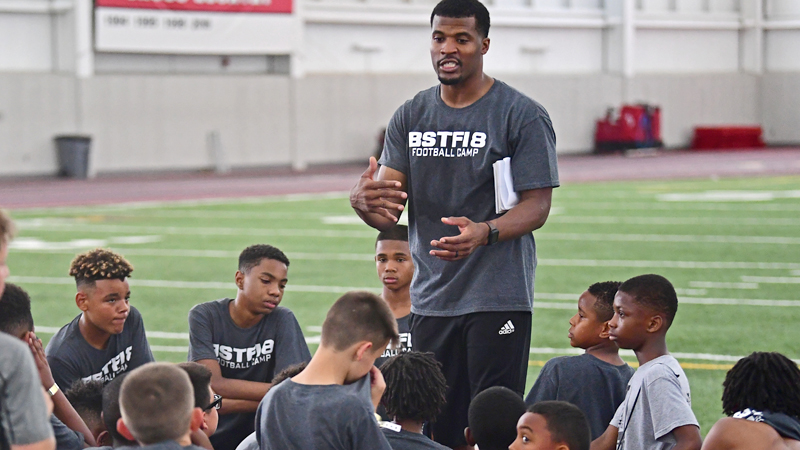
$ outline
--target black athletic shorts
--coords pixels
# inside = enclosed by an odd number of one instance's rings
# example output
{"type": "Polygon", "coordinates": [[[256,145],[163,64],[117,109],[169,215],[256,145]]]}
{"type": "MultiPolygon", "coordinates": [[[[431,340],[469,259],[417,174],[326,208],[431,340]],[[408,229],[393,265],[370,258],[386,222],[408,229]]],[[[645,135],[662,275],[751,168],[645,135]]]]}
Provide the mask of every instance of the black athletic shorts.
{"type": "Polygon", "coordinates": [[[481,391],[493,386],[505,386],[515,391],[522,397],[524,393],[530,347],[532,316],[530,312],[481,312],[452,317],[442,317],[411,315],[410,322],[414,351],[434,353],[437,360],[442,363],[447,384],[446,407],[431,427],[432,436],[434,440],[451,448],[466,445],[464,430],[468,425],[467,415],[470,402],[481,391]]]}

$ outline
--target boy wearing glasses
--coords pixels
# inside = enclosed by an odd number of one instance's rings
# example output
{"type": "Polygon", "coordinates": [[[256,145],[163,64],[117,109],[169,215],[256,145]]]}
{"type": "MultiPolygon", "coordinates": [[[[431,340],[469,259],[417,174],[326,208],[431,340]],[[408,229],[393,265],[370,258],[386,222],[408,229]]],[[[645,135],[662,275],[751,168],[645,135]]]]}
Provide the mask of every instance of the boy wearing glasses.
{"type": "Polygon", "coordinates": [[[209,438],[216,431],[219,419],[218,411],[221,407],[222,397],[214,392],[211,386],[211,380],[212,376],[211,371],[202,365],[194,362],[185,362],[177,365],[188,374],[194,391],[194,404],[195,408],[200,408],[203,412],[203,421],[198,430],[193,431],[191,435],[192,444],[209,449],[213,448],[210,442],[209,438]]]}

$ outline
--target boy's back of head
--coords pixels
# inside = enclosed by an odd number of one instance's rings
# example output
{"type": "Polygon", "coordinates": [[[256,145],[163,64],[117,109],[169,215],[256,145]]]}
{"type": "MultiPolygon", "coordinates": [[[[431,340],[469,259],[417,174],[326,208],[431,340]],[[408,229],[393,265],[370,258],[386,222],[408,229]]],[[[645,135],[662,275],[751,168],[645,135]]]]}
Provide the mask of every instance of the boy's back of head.
{"type": "Polygon", "coordinates": [[[583,412],[574,405],[567,402],[559,401],[544,401],[536,403],[529,408],[528,412],[539,415],[545,418],[550,436],[553,443],[566,444],[570,450],[589,450],[591,443],[591,433],[588,422],[583,412]]]}
{"type": "Polygon", "coordinates": [[[620,285],[618,290],[631,296],[635,302],[665,316],[665,331],[669,328],[675,317],[678,307],[678,300],[677,295],[673,286],[665,277],[654,274],[647,274],[634,277],[624,282],[620,285]]]}
{"type": "Polygon", "coordinates": [[[75,278],[76,284],[79,289],[85,286],[93,287],[97,281],[104,280],[124,280],[130,276],[133,270],[133,266],[122,256],[106,249],[99,248],[77,255],[72,262],[70,266],[69,275],[75,278]]]}
{"type": "Polygon", "coordinates": [[[117,429],[117,421],[121,418],[120,403],[119,404],[121,385],[130,372],[124,372],[116,377],[104,387],[102,395],[102,413],[103,421],[107,431],[111,437],[112,441],[111,445],[114,447],[131,446],[138,446],[138,443],[130,440],[121,435],[117,429]]]}
{"type": "Polygon", "coordinates": [[[614,314],[613,304],[614,297],[619,288],[622,283],[617,281],[606,281],[592,284],[587,290],[590,294],[596,298],[594,306],[598,321],[603,322],[610,321],[614,314]]]}
{"type": "Polygon", "coordinates": [[[33,330],[34,326],[33,318],[31,312],[31,302],[27,292],[20,287],[11,283],[7,283],[0,299],[0,331],[22,339],[28,332],[33,330]]]}
{"type": "Polygon", "coordinates": [[[188,375],[193,388],[194,396],[194,406],[202,409],[207,407],[212,401],[209,389],[211,384],[212,373],[208,368],[198,363],[189,361],[177,364],[177,366],[185,371],[188,375]]]}
{"type": "Polygon", "coordinates": [[[102,419],[103,397],[104,385],[102,381],[98,380],[86,381],[80,380],[76,380],[70,388],[65,391],[65,395],[72,406],[92,432],[95,438],[106,429],[102,419]]]}
{"type": "Polygon", "coordinates": [[[308,363],[307,360],[299,363],[289,366],[285,368],[276,375],[275,375],[271,381],[273,386],[279,384],[287,379],[295,376],[301,372],[307,367],[308,363]]]}
{"type": "Polygon", "coordinates": [[[515,439],[517,435],[516,427],[519,419],[526,411],[525,403],[519,394],[505,387],[496,386],[486,389],[474,397],[469,406],[468,417],[469,432],[473,441],[478,445],[481,450],[506,450],[515,439]]]}
{"type": "Polygon", "coordinates": [[[390,418],[401,420],[409,420],[419,422],[433,421],[440,412],[446,402],[445,396],[446,390],[446,381],[441,370],[441,363],[437,362],[432,353],[404,352],[388,359],[380,368],[386,384],[386,389],[381,400],[390,418]]]}
{"type": "Polygon", "coordinates": [[[384,347],[387,342],[397,343],[399,338],[396,321],[388,305],[380,297],[368,292],[348,292],[338,299],[329,310],[322,326],[321,345],[336,351],[343,351],[355,344],[366,340],[373,344],[373,348],[384,347]]]}
{"type": "Polygon", "coordinates": [[[794,362],[780,353],[755,352],[750,355],[739,360],[727,374],[723,384],[722,405],[724,413],[729,416],[749,408],[760,412],[767,411],[774,413],[782,413],[800,420],[800,370],[794,362]]]}
{"type": "Polygon", "coordinates": [[[187,434],[190,429],[194,402],[194,393],[189,377],[185,371],[175,365],[167,363],[149,363],[132,371],[122,383],[120,394],[120,406],[123,422],[136,440],[145,446],[168,440],[177,440],[187,434]]]}

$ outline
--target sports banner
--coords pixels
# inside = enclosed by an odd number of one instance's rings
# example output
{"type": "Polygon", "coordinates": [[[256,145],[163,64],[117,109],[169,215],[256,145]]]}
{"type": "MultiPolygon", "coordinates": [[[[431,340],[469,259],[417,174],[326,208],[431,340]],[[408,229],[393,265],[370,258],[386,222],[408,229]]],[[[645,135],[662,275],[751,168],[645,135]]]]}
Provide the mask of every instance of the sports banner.
{"type": "Polygon", "coordinates": [[[241,55],[291,54],[296,50],[300,22],[293,10],[293,0],[95,0],[95,47],[97,51],[116,52],[174,54],[241,55]]]}

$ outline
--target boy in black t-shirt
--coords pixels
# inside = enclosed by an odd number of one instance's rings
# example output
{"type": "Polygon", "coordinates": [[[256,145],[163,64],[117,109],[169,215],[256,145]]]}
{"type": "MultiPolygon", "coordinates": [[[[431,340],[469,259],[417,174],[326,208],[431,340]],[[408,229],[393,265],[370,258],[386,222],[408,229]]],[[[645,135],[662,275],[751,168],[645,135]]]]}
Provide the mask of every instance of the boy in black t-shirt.
{"type": "Polygon", "coordinates": [[[193,388],[187,373],[176,365],[168,363],[150,363],[131,372],[122,383],[119,398],[121,417],[117,425],[119,432],[129,439],[139,442],[143,449],[154,450],[204,450],[191,444],[191,433],[199,429],[203,421],[203,413],[201,409],[194,406],[193,388]]]}
{"type": "Polygon", "coordinates": [[[323,450],[387,450],[391,448],[380,430],[374,414],[386,386],[380,371],[374,366],[374,362],[390,342],[396,343],[398,339],[397,326],[387,303],[369,292],[350,292],[338,299],[330,309],[322,326],[320,346],[306,368],[297,375],[274,386],[264,398],[259,407],[259,418],[256,431],[261,450],[282,450],[292,448],[323,450]]]}
{"type": "Polygon", "coordinates": [[[120,255],[105,249],[96,249],[77,256],[71,264],[69,274],[75,278],[77,287],[75,302],[82,313],[56,333],[47,345],[46,354],[56,383],[67,389],[76,380],[100,380],[107,383],[120,374],[129,371],[154,360],[146,338],[142,318],[139,312],[129,304],[130,290],[127,280],[134,268],[120,255]]]}
{"type": "Polygon", "coordinates": [[[409,322],[411,306],[410,286],[414,273],[414,266],[408,241],[408,227],[404,225],[397,225],[379,234],[376,241],[375,258],[378,276],[383,284],[382,298],[387,302],[397,322],[400,339],[400,345],[396,348],[387,348],[384,352],[376,361],[376,366],[381,367],[384,362],[394,355],[412,350],[412,341],[409,322]]]}
{"type": "Polygon", "coordinates": [[[447,450],[448,448],[431,440],[422,434],[423,424],[435,419],[440,412],[445,403],[446,382],[441,371],[441,364],[437,362],[432,353],[405,352],[390,358],[379,367],[386,383],[386,389],[380,402],[393,422],[383,422],[382,431],[394,450],[447,450]]]}
{"type": "Polygon", "coordinates": [[[260,401],[272,386],[270,382],[276,373],[291,365],[310,360],[311,356],[296,318],[290,310],[280,306],[288,279],[289,260],[283,252],[271,245],[252,245],[241,252],[234,279],[237,290],[236,299],[224,299],[198,304],[189,311],[190,337],[188,359],[203,365],[212,372],[211,388],[224,398],[217,430],[209,439],[216,450],[235,450],[238,444],[254,431],[255,412],[260,401]]]}
{"type": "Polygon", "coordinates": [[[621,282],[608,281],[593,284],[579,296],[577,313],[570,319],[569,337],[571,346],[586,349],[585,353],[579,356],[567,356],[554,358],[546,362],[525,401],[529,406],[541,401],[554,400],[565,401],[576,405],[586,416],[590,425],[593,439],[603,434],[619,406],[625,398],[627,384],[635,371],[619,357],[617,344],[609,339],[609,322],[614,314],[613,305],[614,297],[621,282]]]}

